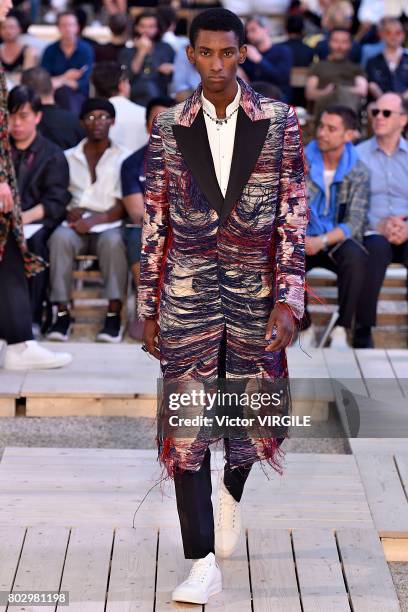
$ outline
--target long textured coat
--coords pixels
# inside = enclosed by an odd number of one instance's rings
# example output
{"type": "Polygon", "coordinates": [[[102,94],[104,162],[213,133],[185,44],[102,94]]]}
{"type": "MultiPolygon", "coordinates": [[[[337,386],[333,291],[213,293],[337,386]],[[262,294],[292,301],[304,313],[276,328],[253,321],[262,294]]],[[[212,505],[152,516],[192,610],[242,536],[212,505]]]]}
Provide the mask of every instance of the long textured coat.
{"type": "Polygon", "coordinates": [[[7,90],[3,67],[0,65],[0,183],[7,182],[10,188],[13,196],[14,206],[12,212],[5,214],[0,211],[0,262],[1,262],[10,231],[13,232],[18,244],[24,260],[25,270],[27,276],[31,276],[39,272],[44,269],[45,264],[41,258],[29,252],[24,237],[20,203],[12,158],[8,133],[7,90]]]}
{"type": "MultiPolygon", "coordinates": [[[[153,124],[146,157],[146,186],[138,308],[141,319],[158,315],[161,368],[164,380],[191,380],[203,383],[216,380],[220,343],[225,327],[226,337],[226,379],[256,378],[273,380],[288,377],[285,349],[265,353],[265,332],[268,319],[276,299],[289,306],[295,319],[301,319],[304,310],[305,264],[304,241],[308,217],[302,144],[296,114],[290,106],[259,95],[239,78],[242,94],[238,111],[233,155],[228,188],[224,199],[217,181],[202,109],[201,84],[187,100],[159,114],[153,124]]],[[[171,478],[176,470],[199,470],[209,441],[196,438],[191,440],[157,436],[159,462],[171,478]]],[[[265,460],[281,474],[280,460],[285,455],[275,438],[249,438],[245,440],[230,440],[230,459],[232,468],[259,460],[265,460]]]]}

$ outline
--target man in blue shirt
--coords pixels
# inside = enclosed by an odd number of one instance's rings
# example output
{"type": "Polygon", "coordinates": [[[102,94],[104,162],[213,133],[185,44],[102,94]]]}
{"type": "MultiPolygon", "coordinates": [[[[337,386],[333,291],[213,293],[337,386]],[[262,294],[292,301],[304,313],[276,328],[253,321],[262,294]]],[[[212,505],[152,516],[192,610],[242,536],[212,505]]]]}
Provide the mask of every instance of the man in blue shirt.
{"type": "Polygon", "coordinates": [[[269,32],[267,18],[257,15],[249,17],[246,23],[247,56],[241,68],[249,81],[264,81],[277,85],[284,95],[284,101],[288,102],[291,96],[290,75],[293,63],[293,57],[291,49],[284,44],[280,44],[272,45],[271,38],[269,32]]]}
{"type": "MultiPolygon", "coordinates": [[[[365,228],[369,198],[369,171],[358,158],[352,141],[358,128],[358,119],[354,111],[346,106],[334,105],[327,108],[321,117],[317,128],[316,137],[305,149],[306,158],[309,166],[308,181],[308,190],[310,214],[305,243],[307,271],[315,267],[321,267],[334,271],[338,278],[339,306],[339,315],[331,335],[331,346],[338,348],[348,347],[346,330],[352,327],[361,287],[366,273],[367,255],[362,245],[363,232],[365,228]]],[[[301,327],[303,341],[312,347],[315,343],[314,332],[311,322],[310,315],[306,308],[301,327]]]]}
{"type": "Polygon", "coordinates": [[[369,253],[369,266],[370,274],[366,276],[362,287],[356,315],[356,326],[354,342],[354,348],[370,348],[374,346],[372,335],[372,327],[376,325],[377,302],[387,267],[391,263],[401,263],[408,268],[408,143],[402,136],[408,117],[408,102],[398,94],[388,93],[378,99],[371,110],[374,137],[358,145],[357,153],[371,171],[371,194],[368,215],[368,227],[364,237],[364,244],[369,253]]]}
{"type": "Polygon", "coordinates": [[[46,69],[51,76],[57,104],[61,107],[79,114],[83,101],[88,97],[89,89],[89,80],[94,59],[94,53],[91,46],[78,38],[79,30],[79,24],[76,14],[68,11],[61,13],[58,17],[58,27],[61,35],[60,40],[48,46],[44,52],[41,63],[42,67],[46,69]]]}
{"type": "MultiPolygon", "coordinates": [[[[140,277],[140,267],[141,241],[144,207],[145,167],[145,155],[147,148],[147,144],[131,155],[123,162],[121,170],[121,178],[123,202],[128,215],[128,219],[124,229],[124,237],[129,265],[131,269],[135,285],[138,286],[140,277]]],[[[153,122],[158,113],[175,105],[175,101],[171,97],[163,96],[151,99],[146,108],[146,130],[150,134],[153,122]]],[[[144,323],[135,319],[128,330],[132,338],[142,340],[144,323]]]]}

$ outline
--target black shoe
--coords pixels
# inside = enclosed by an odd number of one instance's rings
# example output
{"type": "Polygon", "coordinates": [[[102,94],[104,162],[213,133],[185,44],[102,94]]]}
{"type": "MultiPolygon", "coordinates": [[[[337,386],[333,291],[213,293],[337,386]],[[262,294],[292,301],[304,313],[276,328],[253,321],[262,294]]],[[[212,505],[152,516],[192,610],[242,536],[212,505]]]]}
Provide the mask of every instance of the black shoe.
{"type": "Polygon", "coordinates": [[[105,319],[105,323],[103,328],[97,336],[97,341],[114,343],[118,343],[122,341],[123,333],[123,329],[121,326],[121,318],[119,313],[114,313],[108,312],[105,319]]]}
{"type": "Polygon", "coordinates": [[[62,341],[66,341],[68,340],[72,325],[72,319],[70,315],[69,311],[61,311],[57,313],[57,317],[54,323],[49,329],[46,335],[47,340],[62,341]]]}
{"type": "Polygon", "coordinates": [[[374,343],[372,334],[371,327],[366,326],[362,327],[356,327],[354,333],[353,344],[353,348],[360,348],[364,349],[369,348],[374,348],[374,343]]]}

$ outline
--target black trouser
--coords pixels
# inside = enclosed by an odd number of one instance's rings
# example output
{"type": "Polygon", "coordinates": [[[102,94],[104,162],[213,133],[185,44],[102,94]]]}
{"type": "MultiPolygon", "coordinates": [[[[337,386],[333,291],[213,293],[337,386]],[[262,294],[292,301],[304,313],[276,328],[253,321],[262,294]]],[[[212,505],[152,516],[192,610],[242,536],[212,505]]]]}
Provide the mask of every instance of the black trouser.
{"type": "MultiPolygon", "coordinates": [[[[391,263],[401,263],[408,269],[408,241],[400,245],[391,244],[383,235],[372,235],[364,238],[364,244],[369,252],[368,266],[369,273],[365,275],[364,282],[362,283],[360,296],[356,313],[356,322],[358,326],[370,327],[376,325],[377,303],[388,265],[391,263]]],[[[408,276],[407,278],[407,300],[408,298],[408,276]]]]}
{"type": "MultiPolygon", "coordinates": [[[[306,256],[306,272],[316,267],[321,267],[332,271],[337,274],[339,314],[336,324],[347,328],[351,328],[356,310],[362,284],[367,275],[368,256],[362,248],[354,240],[346,239],[333,253],[331,258],[327,251],[321,251],[315,255],[311,256],[306,256]]],[[[306,291],[305,296],[305,312],[300,327],[301,331],[307,329],[311,324],[311,319],[310,314],[307,308],[308,297],[306,291]]]]}
{"type": "MultiPolygon", "coordinates": [[[[210,552],[214,552],[214,525],[213,508],[211,499],[212,489],[210,465],[210,449],[208,446],[200,470],[196,472],[186,471],[182,473],[176,473],[174,478],[178,513],[179,517],[185,558],[190,559],[196,559],[204,557],[210,552]]],[[[231,471],[229,463],[229,438],[224,438],[226,462],[224,469],[224,484],[236,500],[240,501],[246,481],[252,466],[239,467],[231,471]]],[[[225,328],[220,347],[218,371],[218,378],[225,378],[226,337],[225,328]]]]}
{"type": "MultiPolygon", "coordinates": [[[[32,318],[33,322],[41,326],[43,314],[43,304],[47,297],[47,291],[49,283],[49,268],[46,269],[32,277],[28,280],[31,304],[32,318]]],[[[30,238],[27,241],[28,247],[31,252],[42,257],[45,261],[49,262],[49,252],[47,242],[53,231],[54,230],[43,227],[30,238]]]]}
{"type": "Polygon", "coordinates": [[[10,230],[6,244],[4,254],[0,264],[0,338],[6,340],[8,344],[14,344],[33,339],[32,332],[32,325],[30,301],[27,279],[25,275],[23,258],[14,236],[10,230]]]}

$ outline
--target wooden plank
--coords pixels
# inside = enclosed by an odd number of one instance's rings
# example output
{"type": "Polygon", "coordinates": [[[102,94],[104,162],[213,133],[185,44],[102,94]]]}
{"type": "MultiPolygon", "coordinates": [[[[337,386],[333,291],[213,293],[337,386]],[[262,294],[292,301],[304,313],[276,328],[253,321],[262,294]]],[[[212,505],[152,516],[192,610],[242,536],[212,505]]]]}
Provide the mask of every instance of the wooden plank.
{"type": "Polygon", "coordinates": [[[380,453],[391,454],[401,452],[403,453],[408,452],[408,440],[404,438],[356,438],[349,441],[353,453],[370,453],[374,452],[378,454],[380,453]]]}
{"type": "MultiPolygon", "coordinates": [[[[60,584],[69,534],[69,528],[45,526],[34,526],[28,528],[12,592],[19,591],[59,591],[60,584]]],[[[40,605],[31,605],[24,604],[13,607],[13,611],[28,612],[40,612],[45,608],[40,605]]]]}
{"type": "Polygon", "coordinates": [[[119,398],[114,397],[110,398],[104,397],[46,397],[28,397],[26,401],[26,417],[52,417],[75,416],[124,416],[136,418],[141,417],[148,417],[155,418],[157,410],[157,398],[154,396],[143,396],[131,398],[127,397],[119,398]]]}
{"type": "Polygon", "coordinates": [[[392,454],[368,452],[356,453],[356,459],[375,526],[381,537],[408,537],[408,504],[392,454]]]}
{"type": "Polygon", "coordinates": [[[246,545],[246,537],[242,531],[238,545],[232,556],[228,558],[218,560],[222,574],[222,580],[223,588],[222,592],[211,597],[205,607],[205,612],[208,612],[221,609],[227,611],[236,612],[248,612],[251,608],[251,596],[248,561],[246,545]]]}
{"type": "MultiPolygon", "coordinates": [[[[11,528],[0,526],[0,591],[10,591],[12,588],[15,574],[24,540],[25,532],[25,528],[20,526],[11,528]]],[[[0,605],[0,612],[5,612],[6,606],[0,605]]]]}
{"type": "Polygon", "coordinates": [[[156,601],[155,612],[159,612],[176,608],[180,610],[203,610],[203,606],[198,604],[191,604],[179,602],[175,603],[171,598],[172,592],[176,586],[186,579],[194,561],[185,558],[182,544],[180,528],[172,528],[160,528],[157,565],[156,601]]]}
{"type": "Polygon", "coordinates": [[[343,612],[350,610],[348,596],[344,582],[334,534],[332,530],[325,530],[317,529],[293,529],[292,534],[296,565],[303,608],[303,612],[343,612]]]}
{"type": "Polygon", "coordinates": [[[0,417],[14,417],[16,413],[16,398],[12,397],[0,397],[0,417]]]}
{"type": "Polygon", "coordinates": [[[341,383],[354,393],[357,393],[363,395],[367,395],[367,390],[362,377],[360,369],[354,353],[354,351],[347,353],[347,358],[345,359],[344,351],[328,348],[323,348],[322,352],[330,377],[341,383]]]}
{"type": "Polygon", "coordinates": [[[390,361],[392,367],[395,373],[403,393],[405,397],[408,397],[408,349],[388,349],[387,354],[390,361]]]}
{"type": "Polygon", "coordinates": [[[251,583],[254,612],[301,612],[301,607],[293,556],[290,531],[281,529],[259,529],[250,527],[248,531],[248,550],[250,565],[251,583]]]}
{"type": "MultiPolygon", "coordinates": [[[[20,393],[27,398],[36,397],[86,397],[95,398],[106,397],[110,398],[114,397],[123,398],[138,395],[157,395],[157,380],[159,376],[159,364],[157,360],[150,359],[140,348],[140,344],[124,344],[114,345],[95,343],[64,343],[63,350],[73,354],[73,361],[66,367],[61,370],[38,370],[34,372],[28,372],[20,393]]],[[[46,347],[56,351],[56,343],[43,343],[46,347]]]]}
{"type": "Polygon", "coordinates": [[[399,612],[400,608],[390,571],[387,564],[378,535],[375,530],[342,529],[335,531],[345,574],[347,586],[351,599],[353,612],[399,612]]]}
{"type": "Polygon", "coordinates": [[[383,549],[384,554],[387,562],[408,562],[408,538],[382,538],[381,541],[383,549]]]}
{"type": "Polygon", "coordinates": [[[387,356],[386,350],[381,349],[355,349],[355,354],[364,377],[366,386],[370,396],[375,399],[394,400],[402,399],[403,394],[387,356]]]}
{"type": "Polygon", "coordinates": [[[114,544],[107,601],[106,612],[131,612],[135,610],[142,612],[152,612],[155,592],[156,556],[158,540],[158,533],[156,529],[133,529],[124,527],[116,530],[114,544]]]}
{"type": "Polygon", "coordinates": [[[26,377],[26,371],[21,371],[7,370],[1,367],[0,368],[0,397],[3,398],[11,397],[13,398],[20,397],[22,388],[26,377]]]}
{"type": "MultiPolygon", "coordinates": [[[[106,594],[108,583],[109,571],[113,537],[114,533],[112,529],[104,527],[92,527],[92,515],[87,527],[74,527],[71,532],[64,569],[61,589],[69,592],[70,609],[79,609],[83,612],[103,612],[105,605],[106,594]]],[[[58,606],[58,610],[64,611],[64,606],[58,606]]]]}

